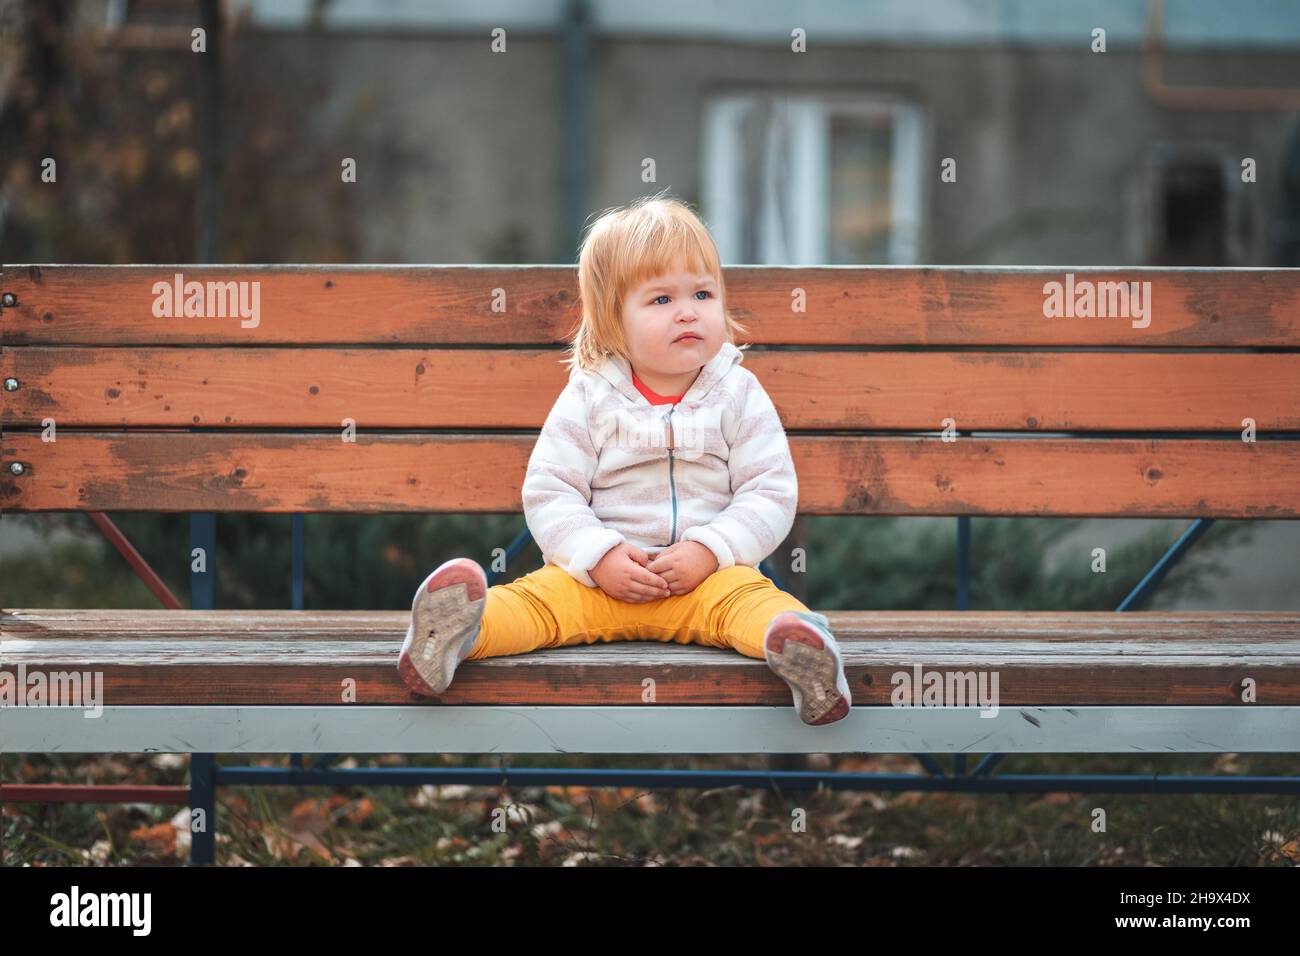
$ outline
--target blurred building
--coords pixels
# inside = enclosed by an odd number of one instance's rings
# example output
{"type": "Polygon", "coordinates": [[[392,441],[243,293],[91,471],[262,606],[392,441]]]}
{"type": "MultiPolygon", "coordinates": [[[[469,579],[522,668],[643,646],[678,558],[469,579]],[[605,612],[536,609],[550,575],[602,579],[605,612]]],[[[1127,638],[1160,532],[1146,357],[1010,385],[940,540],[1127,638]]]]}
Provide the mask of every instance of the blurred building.
{"type": "MultiPolygon", "coordinates": [[[[1300,165],[1296,118],[1300,99],[1300,5],[1291,2],[998,0],[831,0],[794,4],[769,0],[441,0],[227,0],[233,43],[257,51],[236,79],[278,103],[301,151],[314,149],[313,130],[341,130],[358,166],[357,260],[394,262],[571,261],[580,225],[593,211],[663,187],[701,206],[729,262],[1039,264],[1266,265],[1295,254],[1300,165]],[[956,182],[940,181],[945,159],[955,162],[956,182]],[[1255,161],[1255,183],[1241,181],[1245,160],[1255,161]],[[504,31],[504,51],[493,52],[495,30],[504,31]],[[642,180],[649,159],[655,182],[642,180]]],[[[88,0],[84,14],[123,30],[193,18],[193,4],[88,0]]]]}

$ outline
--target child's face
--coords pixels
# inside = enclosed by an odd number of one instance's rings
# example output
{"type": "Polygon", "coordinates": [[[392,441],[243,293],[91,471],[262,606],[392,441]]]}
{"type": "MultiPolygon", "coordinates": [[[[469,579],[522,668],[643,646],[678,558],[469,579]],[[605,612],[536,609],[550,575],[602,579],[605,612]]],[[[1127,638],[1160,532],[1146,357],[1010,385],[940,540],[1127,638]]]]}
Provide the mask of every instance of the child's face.
{"type": "Polygon", "coordinates": [[[724,306],[716,282],[709,276],[692,275],[678,269],[647,281],[629,292],[623,304],[623,318],[626,340],[633,364],[639,375],[644,371],[664,376],[679,375],[699,369],[717,354],[725,340],[724,306]]]}

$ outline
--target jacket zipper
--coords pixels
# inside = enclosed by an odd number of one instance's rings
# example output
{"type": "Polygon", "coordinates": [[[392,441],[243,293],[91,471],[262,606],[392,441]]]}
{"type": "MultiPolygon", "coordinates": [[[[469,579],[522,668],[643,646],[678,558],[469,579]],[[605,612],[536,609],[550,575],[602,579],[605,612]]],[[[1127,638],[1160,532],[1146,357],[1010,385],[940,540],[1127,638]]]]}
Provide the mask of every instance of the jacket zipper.
{"type": "Polygon", "coordinates": [[[667,428],[669,473],[672,508],[672,532],[669,545],[675,544],[676,539],[677,517],[678,509],[674,473],[674,452],[675,442],[671,417],[675,409],[675,405],[670,407],[664,418],[667,428]]]}

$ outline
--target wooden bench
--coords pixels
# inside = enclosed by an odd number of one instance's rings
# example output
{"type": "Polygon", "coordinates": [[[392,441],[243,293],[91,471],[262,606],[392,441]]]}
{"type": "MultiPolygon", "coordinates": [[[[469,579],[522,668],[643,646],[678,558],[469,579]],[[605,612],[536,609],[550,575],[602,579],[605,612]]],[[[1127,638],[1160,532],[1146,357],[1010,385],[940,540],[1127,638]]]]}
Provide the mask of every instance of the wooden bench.
{"type": "MultiPolygon", "coordinates": [[[[759,661],[715,649],[635,642],[468,662],[440,701],[412,697],[394,668],[409,612],[12,609],[0,619],[0,671],[103,673],[103,716],[88,720],[78,707],[0,709],[0,752],[192,752],[192,791],[161,798],[211,808],[214,784],[272,782],[262,768],[213,768],[212,753],[667,753],[907,752],[922,756],[930,775],[844,775],[841,785],[901,789],[1050,789],[1054,781],[988,773],[1000,753],[1300,752],[1300,612],[828,611],[844,646],[855,711],[826,729],[802,726],[790,706],[788,688],[759,661]],[[998,713],[981,718],[978,706],[891,706],[892,676],[915,668],[998,675],[998,713]],[[943,776],[926,754],[958,754],[960,779],[943,776]],[[644,679],[655,679],[656,703],[643,703],[644,679]],[[964,754],[989,755],[967,775],[964,754]]],[[[192,575],[195,608],[211,608],[214,543],[208,515],[219,512],[520,512],[519,488],[536,433],[564,382],[559,349],[577,320],[575,270],[565,267],[186,266],[7,266],[0,277],[4,396],[0,497],[5,512],[192,512],[209,571],[192,575]],[[178,274],[214,293],[244,291],[245,314],[189,316],[162,303],[178,274]]],[[[1300,270],[1072,270],[1033,268],[738,268],[727,269],[728,304],[751,331],[745,364],[765,383],[787,427],[799,477],[803,515],[1068,516],[1194,518],[1196,522],[1124,606],[1131,611],[1212,520],[1300,517],[1300,270]],[[1150,324],[1123,317],[1045,316],[1049,283],[1149,282],[1150,324]],[[1253,419],[1257,441],[1242,441],[1244,419],[1253,419]]],[[[1069,790],[1163,789],[1150,778],[1070,778],[1069,790]]],[[[593,771],[511,772],[512,780],[614,781],[593,771]]],[[[1240,790],[1241,780],[1173,779],[1167,789],[1240,790]]],[[[378,771],[319,770],[315,782],[375,782],[378,771]]],[[[682,785],[680,772],[620,775],[641,785],[682,785]]],[[[1298,792],[1296,778],[1250,778],[1256,788],[1298,792]]],[[[211,860],[211,832],[195,836],[195,859],[211,860]]],[[[3,799],[36,799],[36,788],[8,785],[3,799]]],[[[280,783],[308,780],[299,755],[280,783]]],[[[969,524],[963,525],[959,568],[969,567],[969,524]]],[[[791,556],[777,552],[772,568],[788,576],[791,556]]]]}

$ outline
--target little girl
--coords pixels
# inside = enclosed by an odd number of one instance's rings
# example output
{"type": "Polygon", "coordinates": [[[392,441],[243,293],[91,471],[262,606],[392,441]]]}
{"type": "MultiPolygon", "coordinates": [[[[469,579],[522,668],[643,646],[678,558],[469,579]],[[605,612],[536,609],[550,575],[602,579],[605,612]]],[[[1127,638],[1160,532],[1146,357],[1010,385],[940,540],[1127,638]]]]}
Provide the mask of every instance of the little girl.
{"type": "Polygon", "coordinates": [[[726,647],[765,661],[791,688],[795,709],[806,724],[830,724],[848,715],[851,699],[840,652],[825,616],[811,611],[755,568],[784,541],[795,519],[798,485],[784,430],[771,400],[753,373],[744,368],[734,333],[745,330],[727,313],[719,256],[710,233],[687,205],[655,196],[603,214],[588,231],[578,260],[582,322],[571,343],[570,377],[545,422],[528,464],[521,493],[527,526],[543,552],[545,566],[509,584],[488,587],[484,570],[469,558],[456,558],[435,569],[417,590],[398,666],[402,678],[418,695],[442,695],[461,661],[599,641],[648,640],[726,647]]]}

